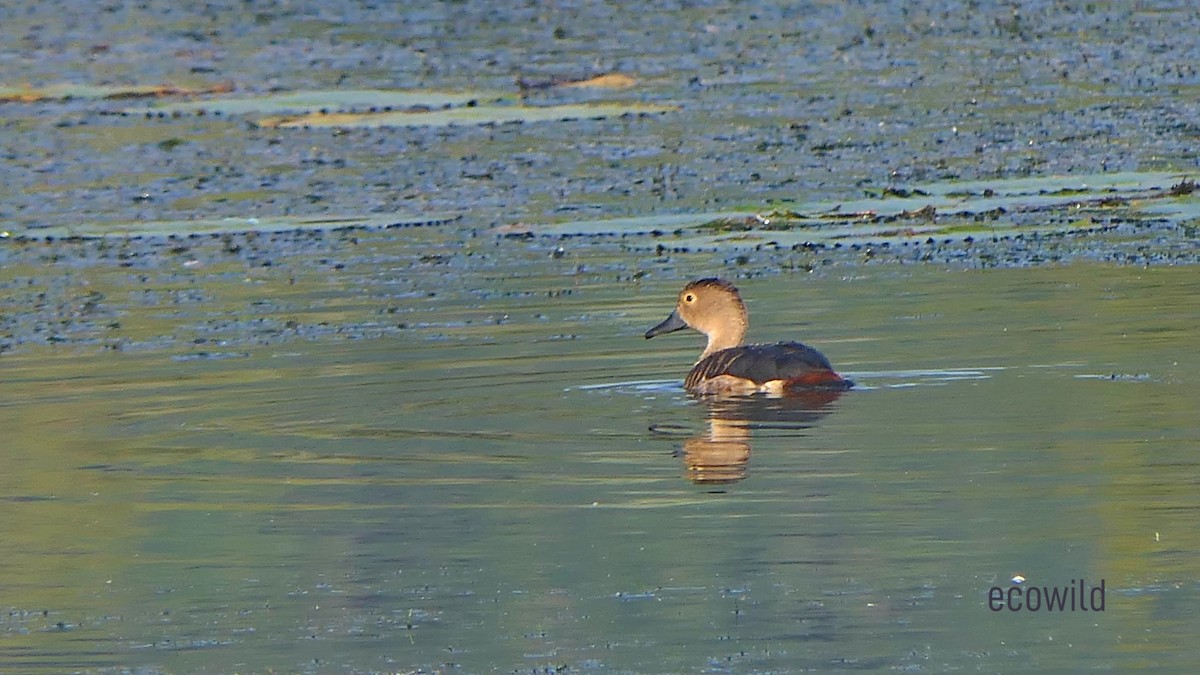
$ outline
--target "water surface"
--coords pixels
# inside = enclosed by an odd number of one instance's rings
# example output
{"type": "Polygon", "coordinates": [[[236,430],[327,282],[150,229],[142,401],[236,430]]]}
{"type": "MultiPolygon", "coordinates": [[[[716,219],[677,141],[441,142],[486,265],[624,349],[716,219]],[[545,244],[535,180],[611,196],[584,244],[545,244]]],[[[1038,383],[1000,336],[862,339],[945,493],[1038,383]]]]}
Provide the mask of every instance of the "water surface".
{"type": "MultiPolygon", "coordinates": [[[[1195,413],[1197,288],[1193,269],[1085,266],[983,271],[882,267],[740,280],[756,339],[800,338],[820,348],[861,386],[830,400],[712,405],[686,397],[679,384],[702,342],[687,332],[647,343],[640,334],[665,316],[684,277],[663,273],[636,281],[554,264],[493,276],[485,269],[388,276],[405,254],[383,249],[323,279],[278,267],[209,287],[207,301],[170,310],[109,294],[107,309],[134,336],[104,344],[29,345],[4,356],[0,541],[4,541],[0,666],[18,672],[141,668],[149,672],[500,670],[556,669],[643,672],[851,670],[1184,669],[1196,659],[1199,538],[1195,413]],[[991,612],[986,593],[1019,574],[1031,585],[1106,584],[1105,612],[991,612]],[[293,317],[292,333],[220,332],[206,343],[153,339],[156,329],[257,321],[255,311],[293,317]],[[290,276],[300,277],[265,311],[245,296],[290,276]]],[[[79,272],[94,289],[127,269],[98,267],[79,272]]]]}

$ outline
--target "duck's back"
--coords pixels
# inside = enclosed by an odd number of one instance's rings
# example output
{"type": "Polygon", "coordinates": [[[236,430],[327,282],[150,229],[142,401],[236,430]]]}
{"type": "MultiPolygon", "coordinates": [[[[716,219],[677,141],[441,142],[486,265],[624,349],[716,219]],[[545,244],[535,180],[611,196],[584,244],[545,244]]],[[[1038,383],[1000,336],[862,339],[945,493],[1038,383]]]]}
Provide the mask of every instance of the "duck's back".
{"type": "Polygon", "coordinates": [[[786,390],[792,388],[848,388],[852,384],[835,372],[827,358],[815,349],[797,342],[783,342],[774,344],[746,345],[722,350],[709,355],[694,366],[685,381],[685,388],[694,392],[711,393],[733,390],[786,390]]]}

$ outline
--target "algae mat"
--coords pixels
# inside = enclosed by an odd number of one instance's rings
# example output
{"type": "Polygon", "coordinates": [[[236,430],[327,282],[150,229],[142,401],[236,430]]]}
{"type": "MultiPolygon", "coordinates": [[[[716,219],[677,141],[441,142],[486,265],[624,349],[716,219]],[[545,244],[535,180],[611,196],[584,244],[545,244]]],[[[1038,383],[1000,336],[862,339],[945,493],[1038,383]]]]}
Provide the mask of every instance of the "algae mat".
{"type": "Polygon", "coordinates": [[[1098,175],[986,181],[953,181],[888,189],[858,200],[790,203],[784,208],[754,211],[731,211],[568,222],[528,228],[532,233],[563,236],[586,235],[674,234],[672,245],[690,248],[816,245],[881,243],[930,238],[970,239],[1079,233],[1105,229],[1117,221],[1160,220],[1188,227],[1200,217],[1200,197],[1194,194],[1196,184],[1185,175],[1174,173],[1119,173],[1098,175]]]}
{"type": "Polygon", "coordinates": [[[451,214],[412,215],[408,214],[344,216],[289,216],[204,219],[180,221],[151,221],[132,223],[83,223],[71,226],[33,227],[2,233],[5,238],[40,240],[113,238],[124,239],[133,238],[138,239],[175,238],[202,235],[299,232],[323,232],[345,229],[357,229],[366,230],[435,225],[444,225],[455,221],[460,216],[451,214]]]}

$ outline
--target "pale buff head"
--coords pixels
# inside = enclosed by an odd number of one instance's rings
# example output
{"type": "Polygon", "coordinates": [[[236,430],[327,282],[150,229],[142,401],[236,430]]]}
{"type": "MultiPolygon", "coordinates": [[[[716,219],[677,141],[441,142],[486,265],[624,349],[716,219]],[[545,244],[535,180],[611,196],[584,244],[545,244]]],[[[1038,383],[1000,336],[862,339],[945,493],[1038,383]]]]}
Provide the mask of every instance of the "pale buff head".
{"type": "Polygon", "coordinates": [[[728,282],[717,278],[708,278],[690,282],[679,294],[675,309],[667,319],[646,333],[647,338],[689,327],[706,335],[709,341],[701,359],[717,351],[740,345],[747,329],[748,319],[745,306],[736,288],[728,282]]]}

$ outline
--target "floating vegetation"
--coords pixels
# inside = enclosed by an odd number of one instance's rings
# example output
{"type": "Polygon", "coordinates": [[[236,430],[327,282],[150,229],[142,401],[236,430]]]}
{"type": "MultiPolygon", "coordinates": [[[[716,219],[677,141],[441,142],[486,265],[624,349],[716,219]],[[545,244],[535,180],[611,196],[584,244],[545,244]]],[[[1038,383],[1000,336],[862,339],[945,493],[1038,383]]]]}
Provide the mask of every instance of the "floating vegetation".
{"type": "Polygon", "coordinates": [[[629,88],[634,86],[638,83],[633,77],[619,73],[611,73],[583,80],[566,82],[561,85],[562,86],[573,88],[587,88],[620,89],[629,88]]]}
{"type": "MultiPolygon", "coordinates": [[[[187,114],[204,115],[263,115],[251,122],[262,128],[310,128],[439,127],[455,125],[479,125],[608,118],[630,115],[660,114],[676,110],[675,106],[628,102],[622,102],[536,106],[520,104],[516,94],[488,91],[450,92],[407,90],[374,90],[318,91],[314,90],[272,94],[261,96],[188,101],[160,102],[145,107],[124,109],[122,114],[152,117],[174,117],[187,114]]],[[[627,76],[607,75],[589,80],[566,83],[562,86],[605,88],[632,86],[634,81],[627,76]]]]}
{"type": "Polygon", "coordinates": [[[362,127],[436,127],[460,125],[479,125],[610,118],[631,115],[635,116],[661,114],[678,109],[672,106],[634,103],[602,103],[598,104],[575,104],[544,106],[529,106],[523,105],[459,107],[440,110],[402,111],[367,113],[316,113],[297,116],[269,117],[257,121],[258,126],[271,128],[362,127]]]}
{"type": "Polygon", "coordinates": [[[1076,233],[1110,229],[1114,222],[1151,218],[1171,218],[1185,224],[1200,218],[1200,199],[1194,198],[1195,182],[1177,173],[1124,173],[1008,180],[936,183],[909,188],[886,188],[861,199],[842,202],[812,202],[774,211],[683,214],[569,222],[529,228],[531,232],[558,236],[589,235],[672,234],[674,245],[691,248],[860,244],[935,238],[953,238],[965,241],[987,236],[1076,233]]]}
{"type": "Polygon", "coordinates": [[[309,90],[191,101],[163,102],[140,108],[130,108],[121,112],[128,115],[165,116],[184,114],[244,115],[254,114],[273,115],[343,112],[377,112],[433,110],[460,106],[464,107],[516,99],[513,94],[491,91],[446,92],[423,90],[401,90],[362,89],[358,90],[309,90]]]}
{"type": "Polygon", "coordinates": [[[5,237],[28,240],[123,238],[149,238],[223,234],[293,232],[322,232],[351,229],[373,229],[441,225],[456,221],[460,216],[453,214],[416,215],[392,215],[338,217],[320,216],[284,216],[136,222],[132,223],[100,223],[38,228],[33,227],[4,234],[5,237]]]}
{"type": "Polygon", "coordinates": [[[127,99],[178,96],[192,96],[224,93],[232,91],[234,85],[226,83],[201,87],[182,87],[166,85],[95,85],[57,84],[40,87],[23,86],[15,87],[0,87],[0,102],[33,102],[51,100],[94,99],[127,99]]]}
{"type": "Polygon", "coordinates": [[[541,81],[534,80],[518,79],[517,84],[522,91],[527,91],[553,88],[558,87],[588,89],[624,89],[636,86],[637,80],[631,76],[619,73],[611,73],[585,79],[553,79],[541,81]]]}

